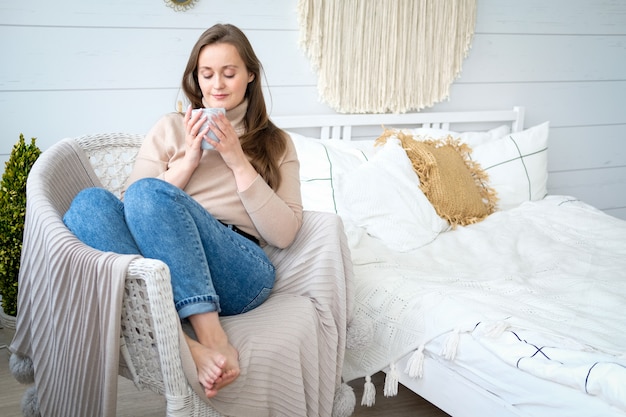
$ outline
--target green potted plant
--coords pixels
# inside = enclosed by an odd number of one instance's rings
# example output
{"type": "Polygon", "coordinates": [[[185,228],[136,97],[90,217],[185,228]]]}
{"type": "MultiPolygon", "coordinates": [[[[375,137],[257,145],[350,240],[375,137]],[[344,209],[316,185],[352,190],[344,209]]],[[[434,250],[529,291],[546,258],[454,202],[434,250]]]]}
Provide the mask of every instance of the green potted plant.
{"type": "Polygon", "coordinates": [[[0,292],[1,300],[0,319],[5,326],[13,328],[17,309],[18,280],[26,207],[26,183],[29,172],[41,152],[35,143],[37,138],[32,138],[30,144],[26,143],[23,134],[20,134],[20,139],[14,146],[5,167],[0,186],[0,292]]]}

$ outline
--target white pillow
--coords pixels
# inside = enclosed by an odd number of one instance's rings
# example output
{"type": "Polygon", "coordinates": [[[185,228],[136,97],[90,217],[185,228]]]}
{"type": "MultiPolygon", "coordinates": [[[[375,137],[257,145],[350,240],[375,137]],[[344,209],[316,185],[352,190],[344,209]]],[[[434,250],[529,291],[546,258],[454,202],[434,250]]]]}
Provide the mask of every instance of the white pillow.
{"type": "Polygon", "coordinates": [[[461,141],[473,148],[482,144],[497,140],[510,133],[510,125],[502,125],[487,131],[463,132],[459,133],[442,129],[428,128],[405,129],[403,132],[413,135],[417,140],[434,139],[441,139],[450,136],[461,141]]]}
{"type": "Polygon", "coordinates": [[[498,209],[506,209],[514,207],[526,201],[532,201],[542,199],[547,195],[548,161],[547,157],[548,143],[549,121],[520,132],[511,133],[497,140],[474,147],[470,156],[473,160],[477,161],[489,176],[489,183],[496,191],[499,199],[498,204],[498,209]]]}
{"type": "Polygon", "coordinates": [[[288,132],[295,146],[300,164],[300,175],[303,206],[304,210],[320,211],[337,213],[336,194],[337,178],[344,173],[352,171],[367,160],[365,153],[358,149],[342,144],[338,141],[314,139],[292,132],[288,132]]]}
{"type": "Polygon", "coordinates": [[[355,170],[343,174],[339,180],[338,207],[340,216],[350,222],[365,229],[367,233],[383,241],[385,245],[394,250],[404,252],[419,248],[433,241],[439,233],[448,229],[448,223],[437,215],[435,210],[419,187],[419,179],[412,167],[411,162],[397,139],[388,140],[369,161],[358,166],[355,170]]]}

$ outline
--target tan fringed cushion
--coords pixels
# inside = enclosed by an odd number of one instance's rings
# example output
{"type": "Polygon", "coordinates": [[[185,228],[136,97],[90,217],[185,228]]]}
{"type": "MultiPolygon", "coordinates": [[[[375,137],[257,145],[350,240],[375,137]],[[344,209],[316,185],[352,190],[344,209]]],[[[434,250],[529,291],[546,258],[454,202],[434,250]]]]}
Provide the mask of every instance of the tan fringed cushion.
{"type": "Polygon", "coordinates": [[[415,140],[412,136],[399,131],[391,130],[386,130],[376,143],[381,144],[391,137],[395,137],[400,141],[420,179],[420,187],[435,209],[438,215],[448,221],[453,228],[459,225],[466,225],[475,223],[480,221],[495,211],[497,199],[495,190],[488,186],[488,177],[478,164],[470,159],[471,148],[450,136],[444,139],[415,140]]]}

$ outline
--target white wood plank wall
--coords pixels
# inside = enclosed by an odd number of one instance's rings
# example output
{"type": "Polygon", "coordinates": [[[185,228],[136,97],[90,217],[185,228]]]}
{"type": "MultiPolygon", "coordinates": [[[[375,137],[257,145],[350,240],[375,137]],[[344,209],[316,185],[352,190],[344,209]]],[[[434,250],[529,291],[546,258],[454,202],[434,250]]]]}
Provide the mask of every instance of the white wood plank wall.
{"type": "MultiPolygon", "coordinates": [[[[188,12],[176,12],[160,0],[64,0],[63,4],[46,0],[0,1],[0,160],[5,161],[20,133],[37,139],[43,150],[62,138],[90,133],[120,131],[144,134],[162,113],[174,110],[182,71],[192,45],[202,31],[216,22],[231,22],[246,32],[265,66],[272,115],[335,113],[327,105],[319,103],[315,76],[298,44],[297,0],[232,0],[219,2],[202,0],[188,12]]],[[[626,0],[478,0],[478,13],[474,41],[460,78],[452,85],[450,98],[427,111],[506,109],[518,104],[526,107],[526,127],[548,120],[551,124],[549,160],[549,191],[576,196],[615,216],[626,219],[626,111],[622,101],[626,94],[626,0]]]]}

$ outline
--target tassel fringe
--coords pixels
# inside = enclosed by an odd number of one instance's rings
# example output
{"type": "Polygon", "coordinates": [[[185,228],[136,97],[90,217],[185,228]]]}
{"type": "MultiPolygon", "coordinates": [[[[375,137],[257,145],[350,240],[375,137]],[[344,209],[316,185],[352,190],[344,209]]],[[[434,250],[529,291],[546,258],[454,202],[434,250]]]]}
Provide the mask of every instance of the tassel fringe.
{"type": "Polygon", "coordinates": [[[450,333],[447,339],[444,344],[441,354],[448,360],[453,360],[455,359],[460,341],[460,333],[470,333],[476,328],[477,324],[473,323],[468,323],[456,328],[450,333]]]}
{"type": "Polygon", "coordinates": [[[392,397],[397,395],[398,391],[398,386],[399,376],[395,362],[390,365],[390,370],[387,374],[385,379],[384,392],[384,397],[392,397]]]}
{"type": "Polygon", "coordinates": [[[364,387],[362,399],[361,404],[363,406],[371,407],[375,404],[375,400],[376,390],[374,385],[371,381],[371,376],[365,376],[366,381],[364,387]]]}
{"type": "Polygon", "coordinates": [[[423,366],[425,357],[424,354],[424,350],[425,346],[422,344],[411,356],[404,371],[412,378],[423,378],[423,366]]]}
{"type": "Polygon", "coordinates": [[[445,343],[441,354],[445,357],[446,360],[454,360],[456,356],[458,346],[460,338],[460,329],[456,328],[452,332],[448,337],[445,343]]]}

